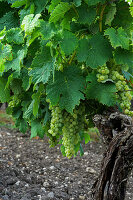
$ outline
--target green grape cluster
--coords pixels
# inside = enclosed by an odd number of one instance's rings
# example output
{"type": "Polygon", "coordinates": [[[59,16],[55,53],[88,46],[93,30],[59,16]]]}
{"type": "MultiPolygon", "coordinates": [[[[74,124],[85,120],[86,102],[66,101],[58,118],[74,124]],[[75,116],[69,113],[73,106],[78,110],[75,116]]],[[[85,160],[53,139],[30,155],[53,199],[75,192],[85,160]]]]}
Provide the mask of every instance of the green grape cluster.
{"type": "Polygon", "coordinates": [[[132,96],[130,90],[130,89],[126,81],[125,80],[124,76],[122,75],[117,71],[112,71],[111,74],[111,78],[115,83],[117,91],[116,97],[120,103],[120,107],[121,107],[125,114],[132,116],[133,116],[133,111],[130,111],[131,103],[132,96]]]}
{"type": "Polygon", "coordinates": [[[69,113],[65,112],[64,115],[64,125],[62,130],[63,136],[62,140],[64,141],[62,142],[65,148],[65,152],[67,157],[70,158],[75,154],[75,145],[77,145],[80,141],[80,137],[79,133],[84,127],[85,110],[84,106],[80,105],[78,109],[74,109],[74,111],[72,115],[69,113]]]}
{"type": "Polygon", "coordinates": [[[53,136],[57,136],[59,133],[62,126],[63,119],[62,112],[58,106],[54,107],[50,107],[51,109],[51,116],[52,116],[50,125],[50,129],[47,131],[53,136]]]}
{"type": "Polygon", "coordinates": [[[101,67],[97,70],[98,72],[97,77],[98,79],[97,80],[98,82],[102,82],[108,79],[108,76],[110,72],[107,66],[103,66],[101,67]]]}
{"type": "Polygon", "coordinates": [[[12,108],[17,106],[20,102],[21,100],[17,97],[19,96],[14,95],[13,97],[12,95],[12,98],[10,102],[9,101],[8,106],[12,108]]]}

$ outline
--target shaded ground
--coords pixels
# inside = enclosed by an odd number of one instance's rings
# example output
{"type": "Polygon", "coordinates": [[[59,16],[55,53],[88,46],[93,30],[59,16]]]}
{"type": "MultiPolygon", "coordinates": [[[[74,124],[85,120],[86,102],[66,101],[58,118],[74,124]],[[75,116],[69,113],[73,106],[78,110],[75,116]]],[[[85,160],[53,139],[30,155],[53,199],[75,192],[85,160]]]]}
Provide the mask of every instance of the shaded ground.
{"type": "MultiPolygon", "coordinates": [[[[59,147],[55,148],[48,148],[48,144],[47,141],[37,140],[29,140],[29,136],[25,137],[21,134],[11,130],[5,128],[1,128],[0,133],[0,200],[47,200],[51,199],[56,200],[92,200],[90,195],[91,187],[99,173],[100,164],[102,157],[102,148],[99,143],[95,142],[89,144],[84,147],[85,155],[82,157],[78,156],[75,158],[69,160],[69,159],[63,157],[60,152],[59,147]]],[[[126,200],[133,200],[133,177],[130,177],[126,200]]]]}

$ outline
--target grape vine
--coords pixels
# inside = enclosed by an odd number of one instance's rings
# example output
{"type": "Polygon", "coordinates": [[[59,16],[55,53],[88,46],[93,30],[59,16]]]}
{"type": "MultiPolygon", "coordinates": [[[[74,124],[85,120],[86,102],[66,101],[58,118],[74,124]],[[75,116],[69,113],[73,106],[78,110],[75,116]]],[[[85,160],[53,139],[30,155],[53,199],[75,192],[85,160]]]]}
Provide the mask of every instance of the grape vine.
{"type": "Polygon", "coordinates": [[[131,101],[133,97],[133,42],[132,38],[133,24],[133,2],[130,0],[120,0],[116,1],[104,0],[95,0],[91,1],[85,0],[63,0],[57,1],[53,0],[49,1],[35,0],[20,1],[0,0],[1,11],[0,18],[0,102],[7,102],[8,106],[7,110],[9,114],[12,114],[20,131],[25,132],[31,128],[31,138],[38,136],[42,138],[46,135],[49,139],[50,146],[53,147],[59,144],[63,154],[70,158],[77,155],[78,151],[82,152],[82,143],[84,139],[86,144],[89,140],[86,131],[88,127],[94,126],[92,119],[94,115],[98,113],[102,114],[107,109],[114,108],[130,116],[133,116],[133,112],[131,108],[131,101]]]}

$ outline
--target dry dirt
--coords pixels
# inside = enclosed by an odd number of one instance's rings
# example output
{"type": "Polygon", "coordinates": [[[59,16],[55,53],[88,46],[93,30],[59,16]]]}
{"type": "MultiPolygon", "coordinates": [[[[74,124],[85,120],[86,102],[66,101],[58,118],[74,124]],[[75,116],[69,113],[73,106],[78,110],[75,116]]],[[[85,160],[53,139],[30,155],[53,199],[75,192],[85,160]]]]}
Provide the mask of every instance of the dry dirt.
{"type": "MultiPolygon", "coordinates": [[[[93,142],[86,145],[83,145],[85,153],[83,157],[78,156],[69,160],[61,155],[59,147],[55,148],[50,148],[46,138],[45,140],[36,139],[30,140],[28,135],[23,135],[20,133],[5,128],[1,128],[0,131],[0,200],[64,200],[92,200],[91,195],[91,188],[98,175],[100,169],[100,165],[102,157],[102,145],[97,142],[93,142]]],[[[126,196],[126,200],[133,200],[133,176],[131,176],[128,182],[128,187],[126,196]]]]}

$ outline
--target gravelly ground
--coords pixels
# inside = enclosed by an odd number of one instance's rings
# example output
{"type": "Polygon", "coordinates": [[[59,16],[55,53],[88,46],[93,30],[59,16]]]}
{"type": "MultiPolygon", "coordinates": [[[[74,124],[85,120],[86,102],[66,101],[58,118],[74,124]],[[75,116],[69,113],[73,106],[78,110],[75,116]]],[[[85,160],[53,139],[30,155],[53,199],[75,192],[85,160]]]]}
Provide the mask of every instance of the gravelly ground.
{"type": "MultiPolygon", "coordinates": [[[[31,140],[27,137],[23,137],[23,135],[14,131],[3,128],[0,131],[0,200],[47,200],[51,199],[56,200],[92,200],[90,193],[91,191],[91,187],[99,173],[101,158],[102,160],[102,146],[98,143],[94,142],[89,144],[84,147],[85,155],[82,157],[78,156],[75,158],[69,160],[69,159],[63,157],[60,152],[59,147],[55,148],[48,148],[47,140],[44,141],[40,140],[31,140]]],[[[133,200],[133,178],[131,175],[128,185],[126,200],[133,200]]]]}

